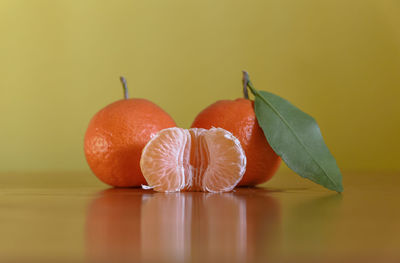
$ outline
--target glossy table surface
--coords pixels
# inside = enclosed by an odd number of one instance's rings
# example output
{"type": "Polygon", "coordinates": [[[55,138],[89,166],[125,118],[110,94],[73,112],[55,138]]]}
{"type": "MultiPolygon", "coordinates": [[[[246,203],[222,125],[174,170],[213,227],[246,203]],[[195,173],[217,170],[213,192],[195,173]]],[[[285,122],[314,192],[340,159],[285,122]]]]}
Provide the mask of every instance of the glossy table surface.
{"type": "Polygon", "coordinates": [[[216,194],[193,192],[164,194],[142,189],[112,189],[101,183],[90,173],[64,173],[42,174],[27,173],[23,174],[0,174],[0,262],[379,262],[400,262],[400,174],[370,173],[344,173],[344,191],[341,195],[324,189],[291,173],[279,173],[271,181],[259,188],[240,188],[230,193],[216,194]]]}

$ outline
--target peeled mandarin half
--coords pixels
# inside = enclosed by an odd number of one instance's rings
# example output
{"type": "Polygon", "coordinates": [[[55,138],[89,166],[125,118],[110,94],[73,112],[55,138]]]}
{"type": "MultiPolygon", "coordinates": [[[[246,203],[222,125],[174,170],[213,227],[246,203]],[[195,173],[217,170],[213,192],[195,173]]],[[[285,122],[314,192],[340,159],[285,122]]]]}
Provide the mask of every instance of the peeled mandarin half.
{"type": "Polygon", "coordinates": [[[143,150],[140,162],[140,166],[143,174],[148,184],[148,187],[160,192],[194,191],[223,192],[232,190],[241,180],[246,169],[246,157],[238,139],[237,139],[229,132],[221,128],[212,128],[208,130],[200,128],[185,129],[179,128],[170,128],[159,131],[147,144],[143,150]]]}

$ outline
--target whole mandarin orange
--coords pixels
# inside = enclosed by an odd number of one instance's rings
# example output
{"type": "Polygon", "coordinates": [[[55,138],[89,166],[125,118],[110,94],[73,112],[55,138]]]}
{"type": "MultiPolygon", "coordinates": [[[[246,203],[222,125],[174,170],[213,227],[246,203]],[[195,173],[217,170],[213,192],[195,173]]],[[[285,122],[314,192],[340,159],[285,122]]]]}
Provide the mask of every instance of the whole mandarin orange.
{"type": "Polygon", "coordinates": [[[238,186],[251,186],[263,183],[269,180],[275,173],[279,167],[282,159],[275,153],[267,141],[263,131],[259,125],[256,118],[254,108],[254,101],[244,98],[240,98],[235,100],[224,100],[218,101],[206,108],[198,114],[191,126],[192,127],[209,129],[212,127],[219,127],[228,130],[239,140],[247,158],[247,162],[246,171],[238,186]]]}
{"type": "Polygon", "coordinates": [[[130,187],[139,186],[146,183],[140,168],[140,161],[142,150],[149,140],[160,130],[176,126],[175,122],[165,111],[155,104],[145,99],[132,98],[128,99],[125,79],[121,78],[124,84],[125,94],[125,99],[117,101],[109,105],[97,112],[91,120],[87,129],[84,139],[84,150],[87,162],[92,171],[101,181],[112,186],[123,187],[130,187]]]}

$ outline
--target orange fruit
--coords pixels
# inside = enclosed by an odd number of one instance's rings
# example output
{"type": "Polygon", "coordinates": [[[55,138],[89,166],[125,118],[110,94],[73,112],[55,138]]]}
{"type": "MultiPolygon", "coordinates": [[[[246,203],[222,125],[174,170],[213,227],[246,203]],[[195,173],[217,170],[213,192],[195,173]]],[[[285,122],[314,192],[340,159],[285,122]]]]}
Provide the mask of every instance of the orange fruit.
{"type": "Polygon", "coordinates": [[[254,110],[254,101],[240,98],[235,100],[224,100],[218,101],[206,108],[197,115],[191,127],[208,129],[212,127],[219,127],[229,131],[240,141],[241,145],[245,152],[247,159],[247,164],[246,171],[238,186],[250,186],[260,184],[269,180],[275,173],[280,166],[281,160],[279,156],[272,149],[266,139],[263,131],[260,127],[257,121],[254,110]]]}
{"type": "Polygon", "coordinates": [[[123,187],[141,186],[139,185],[146,183],[140,168],[140,159],[142,150],[148,141],[159,131],[163,129],[176,126],[174,120],[163,110],[155,104],[145,99],[127,99],[127,94],[125,99],[117,101],[107,106],[94,115],[89,124],[84,139],[84,150],[87,161],[92,171],[101,181],[112,186],[123,187]]]}
{"type": "Polygon", "coordinates": [[[208,130],[202,129],[191,129],[187,130],[179,128],[170,128],[161,131],[153,138],[150,140],[143,150],[140,165],[144,176],[149,186],[156,191],[168,192],[185,191],[197,191],[220,192],[229,191],[233,189],[241,179],[245,171],[246,163],[246,156],[238,140],[229,132],[220,128],[212,128],[208,130]]]}

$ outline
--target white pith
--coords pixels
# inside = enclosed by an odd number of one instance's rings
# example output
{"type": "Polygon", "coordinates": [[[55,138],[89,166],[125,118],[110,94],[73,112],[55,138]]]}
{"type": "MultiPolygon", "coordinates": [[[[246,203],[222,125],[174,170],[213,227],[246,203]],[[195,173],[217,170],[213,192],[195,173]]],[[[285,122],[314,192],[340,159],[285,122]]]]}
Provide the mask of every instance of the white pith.
{"type": "Polygon", "coordinates": [[[169,128],[159,132],[147,143],[142,152],[142,157],[140,163],[141,169],[149,187],[157,191],[171,192],[175,192],[183,190],[188,191],[198,191],[219,192],[230,191],[237,185],[242,178],[246,168],[246,157],[238,139],[229,132],[221,128],[212,128],[209,130],[198,128],[187,129],[175,128],[169,128]],[[155,148],[150,146],[159,139],[168,140],[168,143],[158,144],[163,146],[156,149],[157,153],[161,153],[161,161],[152,159],[151,152],[155,148]],[[210,179],[217,180],[228,186],[221,189],[215,189],[207,183],[210,179]],[[163,179],[169,182],[168,176],[175,176],[180,175],[178,182],[173,185],[162,183],[163,179]],[[222,134],[226,140],[222,143],[214,143],[214,138],[221,138],[222,134]],[[200,163],[199,167],[194,167],[191,163],[191,149],[193,145],[194,149],[192,164],[200,163]],[[235,161],[231,163],[223,161],[226,156],[231,156],[235,161]],[[198,139],[192,142],[192,136],[198,139]],[[230,170],[229,174],[223,171],[230,170]],[[176,136],[174,140],[171,136],[176,136]],[[231,184],[231,180],[236,183],[231,184]],[[208,157],[208,161],[204,159],[208,157]],[[206,168],[204,164],[208,164],[206,168]],[[205,150],[207,153],[203,154],[205,150]],[[227,180],[228,177],[232,179],[227,180]]]}

